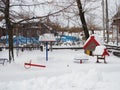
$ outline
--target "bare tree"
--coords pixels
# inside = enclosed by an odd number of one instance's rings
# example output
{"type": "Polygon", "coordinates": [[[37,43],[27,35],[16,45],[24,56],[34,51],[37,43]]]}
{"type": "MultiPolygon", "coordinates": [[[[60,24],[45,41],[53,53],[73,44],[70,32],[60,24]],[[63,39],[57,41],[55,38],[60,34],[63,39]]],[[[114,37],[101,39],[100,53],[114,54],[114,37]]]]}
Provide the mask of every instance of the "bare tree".
{"type": "MultiPolygon", "coordinates": [[[[1,22],[3,19],[3,25],[5,20],[5,29],[6,27],[5,31],[6,29],[6,34],[7,34],[9,38],[8,37],[9,41],[8,39],[9,43],[9,62],[11,62],[11,60],[14,60],[13,43],[13,34],[14,22],[12,22],[16,19],[13,19],[18,17],[14,14],[17,12],[15,12],[11,10],[10,11],[11,7],[16,6],[18,5],[11,5],[10,0],[0,0],[0,7],[1,17],[3,15],[1,22]]],[[[23,15],[19,14],[18,13],[19,17],[23,15]]],[[[28,6],[33,6],[31,5],[25,5],[28,6]]],[[[17,6],[21,6],[23,5],[19,5],[17,6]]],[[[23,16],[22,19],[24,19],[23,16]]],[[[28,19],[28,16],[27,17],[28,19]]]]}
{"type": "Polygon", "coordinates": [[[81,0],[76,0],[79,12],[79,14],[82,24],[83,29],[85,34],[85,38],[88,39],[89,38],[89,34],[86,22],[84,13],[85,13],[83,10],[83,9],[82,5],[81,0]]]}
{"type": "MultiPolygon", "coordinates": [[[[67,20],[68,20],[67,24],[69,25],[66,26],[71,26],[69,24],[71,24],[71,23],[75,26],[79,26],[81,28],[82,27],[84,31],[85,36],[86,40],[89,36],[89,33],[86,20],[86,16],[84,16],[90,13],[100,7],[98,6],[100,5],[96,5],[93,3],[97,3],[101,0],[71,0],[67,1],[69,0],[65,1],[67,2],[67,4],[73,3],[72,6],[71,6],[64,11],[61,13],[63,13],[62,16],[67,20]],[[79,19],[79,17],[81,22],[80,24],[79,19]]],[[[62,7],[64,8],[64,6],[63,6],[64,4],[63,5],[56,5],[56,7],[62,7]]]]}
{"type": "Polygon", "coordinates": [[[1,11],[4,16],[5,21],[6,33],[8,33],[9,39],[9,62],[11,62],[12,58],[14,61],[13,47],[13,33],[12,35],[13,32],[11,23],[10,18],[10,0],[1,0],[0,3],[0,13],[1,11]]]}
{"type": "MultiPolygon", "coordinates": [[[[84,17],[85,12],[88,12],[88,10],[83,9],[83,6],[86,6],[84,5],[82,5],[81,0],[64,0],[56,1],[52,0],[48,1],[47,0],[40,2],[42,1],[36,0],[28,0],[30,1],[24,0],[0,0],[0,12],[3,14],[0,14],[0,16],[5,16],[2,19],[9,37],[9,59],[11,63],[12,58],[14,61],[13,44],[13,29],[17,23],[18,24],[21,23],[25,21],[29,22],[30,20],[37,19],[39,20],[43,18],[47,18],[49,17],[53,18],[57,18],[57,17],[61,19],[62,18],[67,16],[67,20],[68,19],[72,21],[77,21],[72,18],[74,18],[78,15],[79,15],[82,23],[82,26],[84,30],[86,38],[86,40],[89,36],[87,25],[85,19],[85,15],[84,17]],[[44,11],[42,9],[42,11],[46,13],[43,15],[40,13],[37,12],[40,11],[40,7],[43,7],[44,11]],[[76,5],[78,8],[78,12],[76,13],[76,5]],[[51,7],[46,9],[46,6],[51,7]],[[77,5],[76,4],[77,1],[77,5]],[[73,8],[74,6],[75,8],[73,8]],[[5,23],[4,22],[5,20],[5,23]]],[[[88,0],[85,0],[85,4],[86,2],[88,0]]],[[[64,23],[64,19],[62,19],[63,21],[64,23]]],[[[56,19],[51,19],[54,20],[56,19]]],[[[93,1],[95,0],[91,0],[93,1]]]]}
{"type": "Polygon", "coordinates": [[[42,2],[42,3],[36,0],[37,1],[32,0],[31,2],[33,1],[34,3],[28,3],[26,0],[26,4],[24,0],[0,0],[0,11],[3,15],[4,17],[2,18],[3,22],[3,25],[5,20],[5,24],[6,32],[9,38],[9,62],[11,62],[11,60],[14,60],[13,44],[13,28],[14,28],[16,24],[26,21],[28,22],[33,19],[37,19],[46,18],[49,16],[53,16],[65,10],[71,6],[72,5],[69,5],[61,9],[43,16],[34,16],[34,10],[35,8],[43,5],[47,5],[53,3],[51,2],[47,2],[49,1],[42,2]],[[12,8],[15,8],[16,7],[17,9],[17,11],[12,8]],[[20,8],[21,10],[21,11],[19,10],[20,8]],[[12,2],[14,3],[11,3],[12,2]]]}

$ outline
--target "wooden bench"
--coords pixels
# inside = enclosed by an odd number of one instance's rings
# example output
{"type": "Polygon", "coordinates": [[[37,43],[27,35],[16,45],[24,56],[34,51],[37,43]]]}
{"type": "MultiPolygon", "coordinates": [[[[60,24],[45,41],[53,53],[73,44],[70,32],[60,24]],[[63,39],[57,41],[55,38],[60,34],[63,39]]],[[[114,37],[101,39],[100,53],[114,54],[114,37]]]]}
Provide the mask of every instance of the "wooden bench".
{"type": "Polygon", "coordinates": [[[0,58],[0,64],[4,65],[4,64],[6,61],[9,62],[7,58],[0,58]]]}
{"type": "Polygon", "coordinates": [[[100,63],[99,60],[104,60],[104,63],[107,63],[105,57],[106,56],[98,55],[94,55],[97,56],[97,61],[95,62],[100,63]]]}
{"type": "Polygon", "coordinates": [[[95,62],[100,63],[99,60],[102,60],[100,59],[104,60],[104,63],[108,63],[106,61],[106,56],[109,56],[109,54],[106,47],[104,46],[98,46],[95,48],[94,55],[95,56],[97,56],[97,61],[95,62]]]}

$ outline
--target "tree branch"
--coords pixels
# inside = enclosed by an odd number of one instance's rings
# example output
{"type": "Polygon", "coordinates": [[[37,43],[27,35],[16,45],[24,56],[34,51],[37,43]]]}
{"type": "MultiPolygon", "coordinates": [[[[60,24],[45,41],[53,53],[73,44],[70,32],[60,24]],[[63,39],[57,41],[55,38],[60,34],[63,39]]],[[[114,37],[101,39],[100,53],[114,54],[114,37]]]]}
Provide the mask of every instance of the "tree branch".
{"type": "Polygon", "coordinates": [[[10,7],[15,7],[15,6],[19,7],[23,6],[21,7],[32,6],[37,6],[42,5],[49,4],[49,2],[45,2],[43,3],[31,4],[20,4],[10,5],[10,7]]]}
{"type": "Polygon", "coordinates": [[[1,0],[4,4],[5,4],[5,0],[1,0]]]}
{"type": "Polygon", "coordinates": [[[67,9],[72,6],[75,2],[75,1],[68,6],[58,11],[51,13],[48,14],[48,15],[36,17],[28,18],[18,21],[17,23],[22,23],[20,22],[28,21],[34,19],[44,18],[55,15],[67,9]]]}

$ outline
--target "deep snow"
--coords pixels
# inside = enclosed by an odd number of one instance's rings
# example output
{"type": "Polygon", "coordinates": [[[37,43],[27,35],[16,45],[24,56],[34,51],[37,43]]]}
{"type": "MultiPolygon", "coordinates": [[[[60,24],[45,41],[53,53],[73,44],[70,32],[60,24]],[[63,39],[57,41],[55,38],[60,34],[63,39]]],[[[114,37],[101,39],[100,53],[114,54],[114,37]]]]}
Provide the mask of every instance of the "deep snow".
{"type": "MultiPolygon", "coordinates": [[[[40,50],[34,50],[30,51],[25,51],[23,52],[19,51],[19,55],[17,57],[15,54],[15,61],[10,64],[6,62],[4,66],[0,64],[0,90],[120,90],[120,85],[119,87],[120,80],[119,75],[120,77],[120,61],[118,57],[112,55],[112,52],[109,57],[106,57],[107,64],[104,64],[102,60],[101,59],[101,63],[96,63],[96,57],[88,56],[89,60],[84,62],[81,64],[78,62],[73,62],[75,61],[74,58],[84,53],[84,51],[82,50],[57,50],[49,51],[49,59],[47,62],[45,59],[45,51],[41,52],[40,50]],[[39,64],[46,65],[46,68],[34,67],[29,68],[31,69],[26,69],[24,68],[24,64],[25,62],[29,62],[31,60],[33,64],[34,63],[39,64]]],[[[5,50],[1,52],[0,51],[0,56],[1,58],[5,57],[8,58],[8,52],[9,51],[5,50]]],[[[15,53],[16,55],[16,50],[15,53]]]]}

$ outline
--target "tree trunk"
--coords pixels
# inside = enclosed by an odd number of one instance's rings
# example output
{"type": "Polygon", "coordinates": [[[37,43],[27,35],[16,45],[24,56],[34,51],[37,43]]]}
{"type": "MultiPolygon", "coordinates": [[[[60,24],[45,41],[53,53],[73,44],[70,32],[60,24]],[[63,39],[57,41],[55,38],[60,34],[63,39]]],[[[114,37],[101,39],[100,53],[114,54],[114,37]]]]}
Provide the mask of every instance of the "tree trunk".
{"type": "Polygon", "coordinates": [[[81,0],[76,0],[79,12],[80,19],[82,24],[82,27],[84,31],[86,41],[89,37],[89,33],[86,22],[84,12],[82,7],[81,0]]]}
{"type": "Polygon", "coordinates": [[[10,3],[10,0],[6,0],[5,5],[5,13],[4,11],[5,15],[5,20],[7,33],[9,37],[9,62],[11,62],[12,58],[14,60],[13,46],[13,34],[12,25],[11,25],[9,12],[10,6],[9,7],[10,3]]]}

